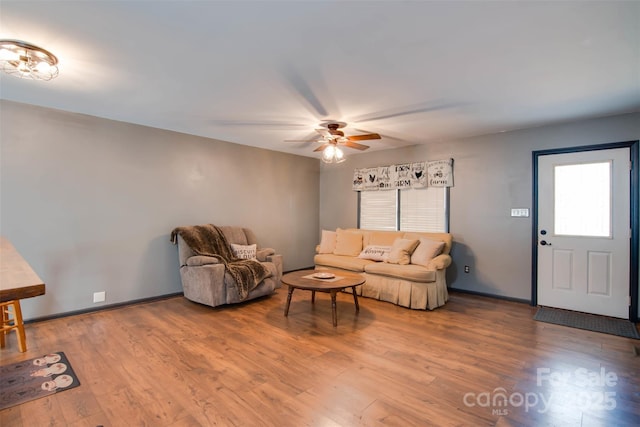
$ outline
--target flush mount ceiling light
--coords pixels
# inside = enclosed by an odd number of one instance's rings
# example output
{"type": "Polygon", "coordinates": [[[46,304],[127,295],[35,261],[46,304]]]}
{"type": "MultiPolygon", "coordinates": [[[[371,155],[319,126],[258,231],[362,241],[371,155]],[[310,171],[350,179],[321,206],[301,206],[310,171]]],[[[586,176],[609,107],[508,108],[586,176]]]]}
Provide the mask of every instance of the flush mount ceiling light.
{"type": "Polygon", "coordinates": [[[20,78],[29,78],[35,80],[43,80],[47,81],[55,78],[58,74],[58,60],[56,56],[44,49],[26,42],[15,40],[0,40],[0,64],[2,71],[20,78]]]}

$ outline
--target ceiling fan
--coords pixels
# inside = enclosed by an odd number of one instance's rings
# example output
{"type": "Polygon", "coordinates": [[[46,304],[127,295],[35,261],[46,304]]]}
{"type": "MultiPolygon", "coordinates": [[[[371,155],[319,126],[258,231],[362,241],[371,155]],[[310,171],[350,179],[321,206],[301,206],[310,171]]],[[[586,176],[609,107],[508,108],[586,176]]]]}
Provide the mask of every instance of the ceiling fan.
{"type": "Polygon", "coordinates": [[[324,151],[327,147],[332,146],[343,145],[347,147],[359,150],[365,150],[369,148],[369,146],[355,142],[358,141],[381,139],[380,135],[376,133],[363,134],[359,135],[345,136],[344,132],[339,129],[346,126],[346,123],[330,121],[328,122],[324,122],[319,125],[325,128],[315,130],[322,136],[322,140],[316,141],[324,143],[313,151],[315,152],[324,151]]]}

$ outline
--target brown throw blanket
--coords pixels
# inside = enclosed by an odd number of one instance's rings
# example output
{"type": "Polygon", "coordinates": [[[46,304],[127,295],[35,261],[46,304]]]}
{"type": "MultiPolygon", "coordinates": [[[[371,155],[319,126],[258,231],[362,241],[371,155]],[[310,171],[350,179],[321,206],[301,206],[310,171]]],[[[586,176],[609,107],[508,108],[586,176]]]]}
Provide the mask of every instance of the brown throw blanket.
{"type": "Polygon", "coordinates": [[[188,246],[198,255],[214,257],[224,264],[227,271],[231,276],[239,294],[241,300],[246,299],[250,291],[254,289],[261,281],[270,275],[269,270],[258,261],[250,259],[239,259],[234,257],[231,247],[223,233],[218,227],[212,224],[202,225],[178,227],[171,232],[171,240],[175,245],[177,242],[177,236],[180,235],[188,246]]]}

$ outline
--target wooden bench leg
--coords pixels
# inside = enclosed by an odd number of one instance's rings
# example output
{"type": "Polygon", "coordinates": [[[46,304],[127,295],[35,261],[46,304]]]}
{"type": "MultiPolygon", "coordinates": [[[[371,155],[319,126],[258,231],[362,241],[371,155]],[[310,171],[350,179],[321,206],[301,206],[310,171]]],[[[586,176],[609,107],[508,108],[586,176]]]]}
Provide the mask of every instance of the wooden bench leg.
{"type": "Polygon", "coordinates": [[[19,352],[26,352],[27,348],[26,341],[26,337],[21,310],[20,301],[18,300],[13,301],[14,317],[13,322],[14,320],[14,326],[16,327],[18,336],[19,352]]]}
{"type": "Polygon", "coordinates": [[[0,348],[5,348],[6,343],[5,340],[5,335],[10,332],[9,325],[10,327],[9,315],[9,311],[8,313],[9,307],[7,303],[1,303],[0,307],[2,314],[1,322],[2,321],[0,332],[0,348]]]}
{"type": "Polygon", "coordinates": [[[0,304],[2,311],[2,326],[0,342],[0,347],[5,348],[5,334],[12,330],[16,330],[19,349],[20,352],[26,352],[27,348],[26,343],[26,338],[20,304],[20,300],[14,300],[6,302],[0,304]]]}

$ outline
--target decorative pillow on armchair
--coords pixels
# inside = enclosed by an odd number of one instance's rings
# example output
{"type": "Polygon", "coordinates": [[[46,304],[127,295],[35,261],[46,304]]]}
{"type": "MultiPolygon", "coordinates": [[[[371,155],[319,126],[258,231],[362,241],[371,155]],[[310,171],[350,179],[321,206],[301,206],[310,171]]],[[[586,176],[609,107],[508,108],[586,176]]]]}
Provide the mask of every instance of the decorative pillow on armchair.
{"type": "Polygon", "coordinates": [[[257,244],[249,245],[241,245],[232,243],[231,245],[232,251],[235,257],[241,259],[256,259],[257,248],[257,244]]]}

